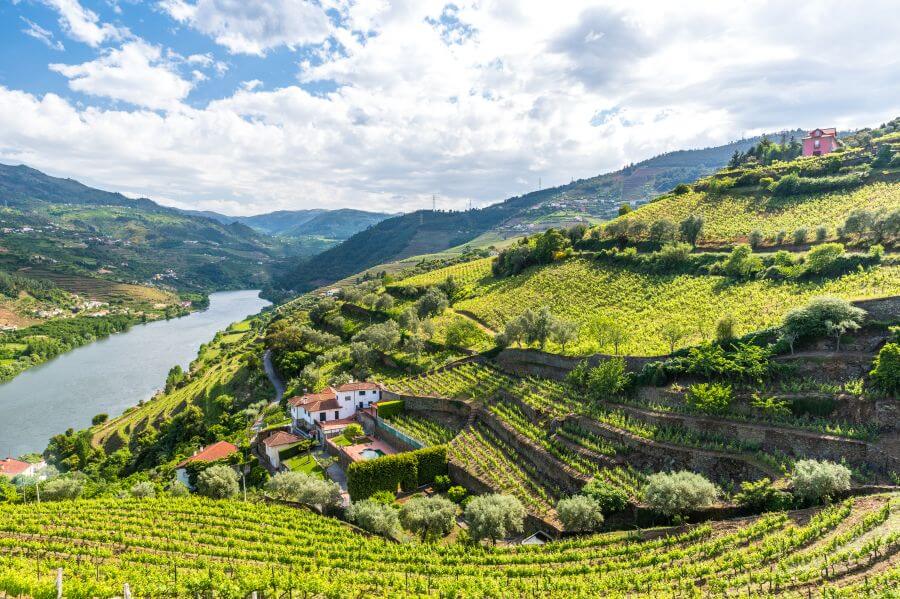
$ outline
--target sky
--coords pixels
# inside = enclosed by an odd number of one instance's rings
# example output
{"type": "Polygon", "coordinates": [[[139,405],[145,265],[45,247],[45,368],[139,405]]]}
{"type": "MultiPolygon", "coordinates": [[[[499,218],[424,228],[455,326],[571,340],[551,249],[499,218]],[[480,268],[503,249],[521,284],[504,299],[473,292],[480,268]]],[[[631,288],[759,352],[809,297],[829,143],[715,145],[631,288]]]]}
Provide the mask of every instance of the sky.
{"type": "Polygon", "coordinates": [[[433,193],[440,209],[485,205],[536,189],[602,173],[671,150],[716,145],[762,132],[831,126],[846,129],[877,125],[900,114],[900,11],[895,0],[701,1],[591,2],[503,0],[389,2],[381,0],[0,0],[0,163],[28,165],[53,175],[179,207],[245,215],[287,209],[348,207],[393,212],[430,208],[433,193]]]}

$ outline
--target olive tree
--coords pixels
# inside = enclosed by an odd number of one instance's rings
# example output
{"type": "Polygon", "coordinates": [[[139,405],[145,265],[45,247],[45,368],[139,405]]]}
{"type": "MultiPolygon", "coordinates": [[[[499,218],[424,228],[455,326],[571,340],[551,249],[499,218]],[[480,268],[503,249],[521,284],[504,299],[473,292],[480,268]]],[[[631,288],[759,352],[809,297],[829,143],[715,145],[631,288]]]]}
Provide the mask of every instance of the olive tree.
{"type": "Polygon", "coordinates": [[[445,536],[451,531],[454,524],[457,511],[457,506],[452,501],[440,496],[427,497],[420,496],[409,499],[400,509],[400,520],[405,528],[419,535],[422,541],[439,538],[445,536]]]}
{"type": "Polygon", "coordinates": [[[282,472],[275,476],[266,483],[265,489],[271,496],[281,499],[301,503],[322,511],[340,505],[342,500],[340,487],[334,482],[325,480],[300,472],[282,472]]]}
{"type": "Polygon", "coordinates": [[[836,492],[850,489],[851,473],[849,469],[842,465],[827,461],[807,460],[801,460],[796,462],[791,478],[794,493],[799,497],[808,501],[818,501],[831,498],[836,492]]]}
{"type": "Polygon", "coordinates": [[[400,524],[398,511],[389,505],[369,499],[352,503],[347,512],[347,518],[362,528],[372,533],[395,539],[400,533],[400,524]]]}
{"type": "Polygon", "coordinates": [[[132,496],[138,498],[151,498],[156,496],[156,490],[154,485],[148,481],[144,481],[138,483],[131,487],[130,491],[132,496]]]}
{"type": "Polygon", "coordinates": [[[200,473],[197,477],[197,481],[196,488],[198,493],[204,496],[216,499],[221,499],[230,498],[236,496],[239,491],[238,476],[234,469],[228,465],[220,464],[211,466],[200,473]]]}
{"type": "Polygon", "coordinates": [[[706,507],[710,505],[716,500],[718,493],[716,488],[711,482],[701,475],[687,471],[680,471],[671,473],[657,473],[650,476],[644,491],[644,500],[652,509],[666,516],[679,516],[689,511],[706,507]]]}
{"type": "Polygon", "coordinates": [[[493,543],[514,533],[522,533],[524,518],[526,513],[524,508],[518,499],[509,495],[493,494],[476,497],[469,502],[465,509],[465,518],[469,525],[470,534],[474,540],[490,539],[493,543]]]}
{"type": "Polygon", "coordinates": [[[595,499],[586,495],[578,495],[559,500],[556,507],[559,518],[566,530],[573,531],[592,531],[598,529],[604,520],[600,503],[595,499]]]}
{"type": "Polygon", "coordinates": [[[67,476],[51,480],[40,487],[41,497],[48,500],[59,500],[76,499],[82,495],[84,488],[84,483],[83,479],[67,476]]]}

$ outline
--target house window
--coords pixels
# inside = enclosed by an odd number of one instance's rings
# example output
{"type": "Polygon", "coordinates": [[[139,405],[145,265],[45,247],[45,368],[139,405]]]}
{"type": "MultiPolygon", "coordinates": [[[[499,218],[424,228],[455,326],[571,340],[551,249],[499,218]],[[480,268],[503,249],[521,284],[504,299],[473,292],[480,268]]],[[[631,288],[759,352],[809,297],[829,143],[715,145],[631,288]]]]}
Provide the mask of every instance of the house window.
{"type": "Polygon", "coordinates": [[[819,147],[820,149],[821,141],[820,139],[819,139],[815,139],[814,142],[814,148],[818,149],[819,147]]]}
{"type": "Polygon", "coordinates": [[[324,422],[325,421],[327,420],[327,415],[325,411],[319,413],[319,420],[324,422]]]}
{"type": "Polygon", "coordinates": [[[339,419],[339,411],[335,411],[334,413],[334,417],[335,419],[339,419]]]}
{"type": "Polygon", "coordinates": [[[359,393],[359,395],[365,395],[366,393],[366,391],[364,390],[360,390],[359,393]]]}

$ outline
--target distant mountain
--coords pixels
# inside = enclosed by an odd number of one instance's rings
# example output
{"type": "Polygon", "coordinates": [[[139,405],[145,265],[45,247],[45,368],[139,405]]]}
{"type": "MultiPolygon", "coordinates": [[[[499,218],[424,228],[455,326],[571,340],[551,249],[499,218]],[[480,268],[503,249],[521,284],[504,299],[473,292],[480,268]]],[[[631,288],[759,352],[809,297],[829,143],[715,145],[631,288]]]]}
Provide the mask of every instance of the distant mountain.
{"type": "Polygon", "coordinates": [[[357,232],[390,217],[390,214],[369,212],[360,210],[348,209],[329,210],[325,209],[306,209],[308,210],[281,211],[249,216],[231,216],[209,211],[184,211],[191,214],[211,218],[223,224],[241,223],[259,232],[274,236],[299,238],[312,236],[330,239],[345,240],[357,232]]]}
{"type": "MultiPolygon", "coordinates": [[[[669,152],[610,173],[515,197],[487,207],[463,212],[421,211],[389,218],[355,234],[344,242],[303,262],[287,262],[273,281],[280,291],[302,292],[330,283],[379,264],[411,256],[442,251],[471,241],[484,233],[491,232],[502,238],[538,232],[553,226],[569,226],[578,222],[590,222],[614,217],[621,202],[641,204],[681,183],[690,183],[723,167],[735,151],[744,151],[761,140],[761,136],[714,147],[669,152]]],[[[802,131],[797,130],[784,135],[802,135],[802,131]]]]}
{"type": "Polygon", "coordinates": [[[5,233],[0,240],[0,270],[11,272],[24,270],[32,274],[42,271],[128,282],[165,285],[184,290],[207,290],[265,285],[268,280],[268,266],[275,257],[284,255],[283,248],[239,221],[227,224],[160,205],[146,198],[131,199],[121,194],[91,188],[71,179],[55,178],[26,166],[0,165],[0,221],[5,233]]]}

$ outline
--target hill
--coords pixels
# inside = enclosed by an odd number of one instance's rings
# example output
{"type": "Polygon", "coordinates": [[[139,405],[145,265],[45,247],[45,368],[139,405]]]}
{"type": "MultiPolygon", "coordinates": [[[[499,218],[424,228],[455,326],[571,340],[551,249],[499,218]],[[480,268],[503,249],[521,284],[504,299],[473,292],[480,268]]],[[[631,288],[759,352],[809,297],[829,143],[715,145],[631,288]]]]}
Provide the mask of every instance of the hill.
{"type": "Polygon", "coordinates": [[[626,167],[617,171],[512,198],[484,208],[462,212],[420,211],[391,218],[353,236],[343,243],[305,262],[285,264],[274,283],[276,290],[301,292],[341,279],[375,265],[413,256],[438,252],[468,243],[484,245],[558,226],[567,226],[612,218],[623,202],[639,204],[681,183],[692,182],[723,167],[736,151],[744,151],[759,141],[758,137],[711,148],[671,152],[626,167]]]}
{"type": "Polygon", "coordinates": [[[129,283],[164,285],[178,290],[195,291],[263,285],[268,280],[264,268],[280,251],[273,243],[241,223],[222,224],[212,219],[186,214],[178,210],[161,206],[147,199],[132,200],[120,194],[90,188],[72,180],[51,177],[27,167],[0,165],[0,216],[4,233],[0,255],[0,268],[9,272],[27,270],[32,277],[42,278],[51,273],[129,283]]]}

